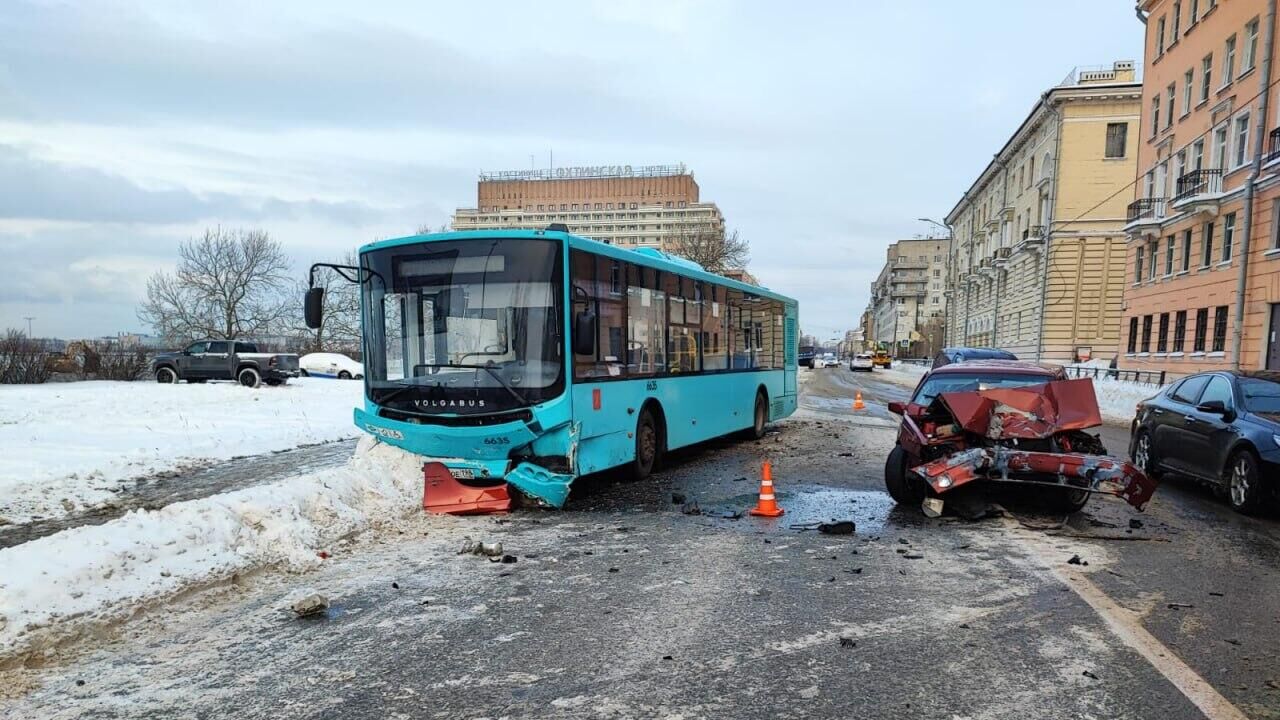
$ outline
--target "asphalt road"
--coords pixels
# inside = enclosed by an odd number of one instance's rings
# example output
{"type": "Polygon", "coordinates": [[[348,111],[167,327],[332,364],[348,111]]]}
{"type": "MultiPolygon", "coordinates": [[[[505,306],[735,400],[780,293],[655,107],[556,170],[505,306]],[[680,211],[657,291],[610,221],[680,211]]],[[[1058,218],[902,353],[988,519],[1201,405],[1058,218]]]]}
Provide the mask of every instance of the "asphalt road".
{"type": "Polygon", "coordinates": [[[264,574],[198,594],[143,616],[104,639],[21,676],[30,691],[0,705],[4,717],[473,718],[532,717],[905,718],[1280,718],[1280,524],[1276,517],[1240,518],[1206,492],[1171,479],[1141,515],[1114,499],[1099,498],[1070,519],[1045,515],[1025,496],[995,497],[1011,514],[976,522],[925,518],[917,508],[896,508],[882,491],[882,467],[895,427],[882,404],[904,391],[882,379],[833,369],[805,377],[802,411],[761,442],[720,442],[678,454],[658,476],[641,484],[594,477],[580,483],[565,511],[521,511],[505,517],[457,518],[413,517],[339,547],[321,569],[302,575],[264,574]],[[784,518],[726,518],[753,505],[760,463],[772,460],[784,518]],[[507,565],[456,553],[463,537],[500,541],[519,561],[507,565]],[[297,620],[285,609],[293,596],[311,589],[326,593],[335,605],[324,616],[297,620]],[[858,531],[853,536],[827,536],[802,527],[830,519],[853,519],[858,531]],[[869,408],[855,413],[850,406],[857,387],[869,408]],[[697,504],[698,514],[684,514],[672,496],[697,504]]]}

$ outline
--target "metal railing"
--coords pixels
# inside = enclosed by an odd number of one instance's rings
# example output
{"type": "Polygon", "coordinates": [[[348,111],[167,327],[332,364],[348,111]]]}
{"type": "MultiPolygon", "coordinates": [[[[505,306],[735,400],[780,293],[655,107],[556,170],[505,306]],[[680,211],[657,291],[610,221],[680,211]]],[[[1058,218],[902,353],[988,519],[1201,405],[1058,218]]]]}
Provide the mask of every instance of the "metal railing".
{"type": "Polygon", "coordinates": [[[1192,170],[1177,179],[1177,192],[1174,198],[1175,202],[1199,195],[1221,193],[1222,179],[1222,168],[1192,170]]]}
{"type": "Polygon", "coordinates": [[[1127,210],[1127,222],[1131,223],[1144,218],[1160,219],[1164,217],[1165,213],[1166,202],[1165,198],[1144,198],[1135,201],[1129,204],[1127,210]]]}
{"type": "Polygon", "coordinates": [[[1267,163],[1280,158],[1280,126],[1269,132],[1268,151],[1264,160],[1267,163]]]}
{"type": "Polygon", "coordinates": [[[1126,370],[1102,367],[1091,367],[1069,366],[1065,368],[1068,375],[1074,377],[1088,377],[1096,379],[1107,379],[1161,386],[1165,385],[1167,371],[1126,370]]]}
{"type": "Polygon", "coordinates": [[[1046,226],[1040,225],[1030,226],[1028,239],[1039,238],[1043,238],[1046,234],[1046,226]]]}

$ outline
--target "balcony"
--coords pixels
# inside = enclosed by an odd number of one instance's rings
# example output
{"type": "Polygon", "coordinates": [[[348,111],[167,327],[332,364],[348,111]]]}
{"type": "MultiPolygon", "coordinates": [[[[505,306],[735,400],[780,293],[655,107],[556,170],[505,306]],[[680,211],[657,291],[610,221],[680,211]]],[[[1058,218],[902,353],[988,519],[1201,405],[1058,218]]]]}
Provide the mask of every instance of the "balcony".
{"type": "Polygon", "coordinates": [[[1176,209],[1189,212],[1207,212],[1216,216],[1220,198],[1222,194],[1222,182],[1223,170],[1214,168],[1194,170],[1179,177],[1176,184],[1177,193],[1170,204],[1176,209]]]}
{"type": "Polygon", "coordinates": [[[1264,159],[1264,163],[1270,163],[1276,160],[1280,159],[1280,126],[1269,132],[1268,151],[1264,159]]]}
{"type": "Polygon", "coordinates": [[[1126,232],[1140,237],[1144,235],[1159,236],[1159,228],[1167,215],[1168,201],[1164,198],[1155,197],[1138,199],[1128,205],[1127,214],[1126,232]]]}

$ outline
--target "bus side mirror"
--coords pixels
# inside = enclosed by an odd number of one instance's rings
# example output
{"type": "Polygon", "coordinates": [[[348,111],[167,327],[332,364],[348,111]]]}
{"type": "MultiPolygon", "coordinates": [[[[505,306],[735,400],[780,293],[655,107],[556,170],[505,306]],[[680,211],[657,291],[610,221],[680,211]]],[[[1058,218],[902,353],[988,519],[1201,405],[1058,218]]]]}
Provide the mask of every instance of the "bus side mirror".
{"type": "Polygon", "coordinates": [[[319,287],[314,287],[308,289],[305,295],[304,304],[304,313],[306,326],[311,329],[317,329],[321,327],[322,319],[322,308],[324,289],[319,287]]]}
{"type": "Polygon", "coordinates": [[[596,323],[596,314],[588,309],[579,313],[575,317],[573,331],[573,350],[576,355],[595,355],[596,323]]]}

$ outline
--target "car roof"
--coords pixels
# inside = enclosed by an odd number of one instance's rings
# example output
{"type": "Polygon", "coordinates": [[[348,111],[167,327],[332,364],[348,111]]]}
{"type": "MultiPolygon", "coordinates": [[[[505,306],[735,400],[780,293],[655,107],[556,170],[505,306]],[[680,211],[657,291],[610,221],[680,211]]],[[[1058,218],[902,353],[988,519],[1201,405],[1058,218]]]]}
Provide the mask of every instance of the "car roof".
{"type": "Polygon", "coordinates": [[[993,359],[980,359],[978,360],[968,360],[957,363],[953,363],[932,369],[929,374],[956,374],[986,371],[1019,374],[1048,375],[1057,375],[1062,372],[1061,366],[1048,363],[1038,363],[1030,361],[993,359]]]}

